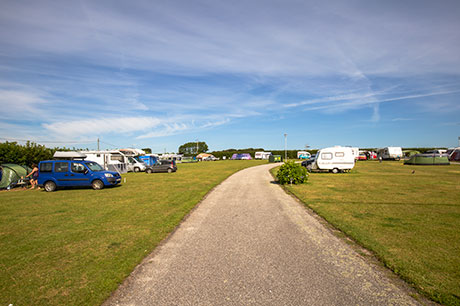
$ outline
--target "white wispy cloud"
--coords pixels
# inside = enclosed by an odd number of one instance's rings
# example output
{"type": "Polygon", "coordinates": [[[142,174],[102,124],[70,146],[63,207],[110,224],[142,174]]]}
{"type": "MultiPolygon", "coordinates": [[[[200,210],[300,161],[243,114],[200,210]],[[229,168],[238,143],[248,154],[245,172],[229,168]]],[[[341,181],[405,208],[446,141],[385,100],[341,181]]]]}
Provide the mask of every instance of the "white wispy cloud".
{"type": "Polygon", "coordinates": [[[77,136],[87,135],[89,134],[96,135],[99,133],[129,133],[139,131],[143,131],[157,127],[164,122],[162,119],[151,117],[121,117],[119,118],[106,118],[82,120],[67,121],[52,123],[44,123],[43,127],[53,134],[73,138],[77,136]]]}

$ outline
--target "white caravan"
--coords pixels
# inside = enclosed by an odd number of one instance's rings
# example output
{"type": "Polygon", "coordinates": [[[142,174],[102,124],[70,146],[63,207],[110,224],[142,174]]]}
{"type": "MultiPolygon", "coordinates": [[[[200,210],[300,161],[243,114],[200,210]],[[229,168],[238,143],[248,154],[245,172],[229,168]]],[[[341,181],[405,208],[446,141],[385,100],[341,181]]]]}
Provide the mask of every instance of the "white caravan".
{"type": "Polygon", "coordinates": [[[117,150],[113,150],[109,151],[79,151],[86,155],[86,160],[97,162],[99,164],[104,168],[109,171],[115,171],[119,173],[124,173],[128,172],[128,166],[129,162],[127,157],[124,154],[117,150]]]}
{"type": "Polygon", "coordinates": [[[264,159],[268,160],[271,154],[272,156],[272,153],[270,152],[266,152],[260,151],[262,152],[255,152],[255,159],[264,159]]]}
{"type": "Polygon", "coordinates": [[[354,167],[355,163],[355,156],[353,150],[355,148],[348,147],[336,146],[322,149],[317,152],[315,160],[312,164],[311,167],[312,170],[327,170],[336,173],[350,170],[354,167]]]}
{"type": "Polygon", "coordinates": [[[402,158],[403,156],[402,148],[400,147],[384,147],[386,148],[381,148],[377,150],[377,158],[380,159],[384,159],[386,160],[391,159],[398,160],[402,158]]]}

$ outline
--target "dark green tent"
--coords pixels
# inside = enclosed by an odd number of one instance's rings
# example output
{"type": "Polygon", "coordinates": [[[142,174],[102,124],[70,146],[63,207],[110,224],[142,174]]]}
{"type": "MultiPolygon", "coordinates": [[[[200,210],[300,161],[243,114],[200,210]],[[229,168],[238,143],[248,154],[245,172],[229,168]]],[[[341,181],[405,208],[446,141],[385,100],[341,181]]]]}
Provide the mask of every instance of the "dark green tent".
{"type": "Polygon", "coordinates": [[[417,155],[413,155],[410,159],[405,161],[404,164],[413,165],[449,165],[450,163],[447,155],[445,154],[415,154],[417,155]]]}
{"type": "Polygon", "coordinates": [[[0,167],[0,189],[10,188],[15,186],[21,178],[21,176],[25,176],[32,171],[32,169],[28,167],[15,164],[2,164],[0,167]]]}

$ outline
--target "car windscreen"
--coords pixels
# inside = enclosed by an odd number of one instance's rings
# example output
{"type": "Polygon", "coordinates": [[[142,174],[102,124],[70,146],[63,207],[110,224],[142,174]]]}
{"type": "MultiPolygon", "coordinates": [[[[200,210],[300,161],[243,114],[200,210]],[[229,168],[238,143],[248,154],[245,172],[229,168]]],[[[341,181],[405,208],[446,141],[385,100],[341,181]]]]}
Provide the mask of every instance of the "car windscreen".
{"type": "Polygon", "coordinates": [[[104,171],[104,168],[97,163],[95,162],[87,162],[86,164],[89,169],[93,171],[104,171]]]}

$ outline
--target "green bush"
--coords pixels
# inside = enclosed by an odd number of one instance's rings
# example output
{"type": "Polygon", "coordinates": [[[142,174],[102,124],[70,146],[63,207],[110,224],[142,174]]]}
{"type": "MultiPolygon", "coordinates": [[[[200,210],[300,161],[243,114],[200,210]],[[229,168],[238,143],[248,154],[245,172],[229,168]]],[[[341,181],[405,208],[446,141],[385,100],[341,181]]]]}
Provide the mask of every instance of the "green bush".
{"type": "Polygon", "coordinates": [[[306,183],[308,179],[308,174],[306,169],[299,164],[291,161],[287,162],[281,166],[277,174],[277,179],[280,184],[297,184],[306,183]]]}

